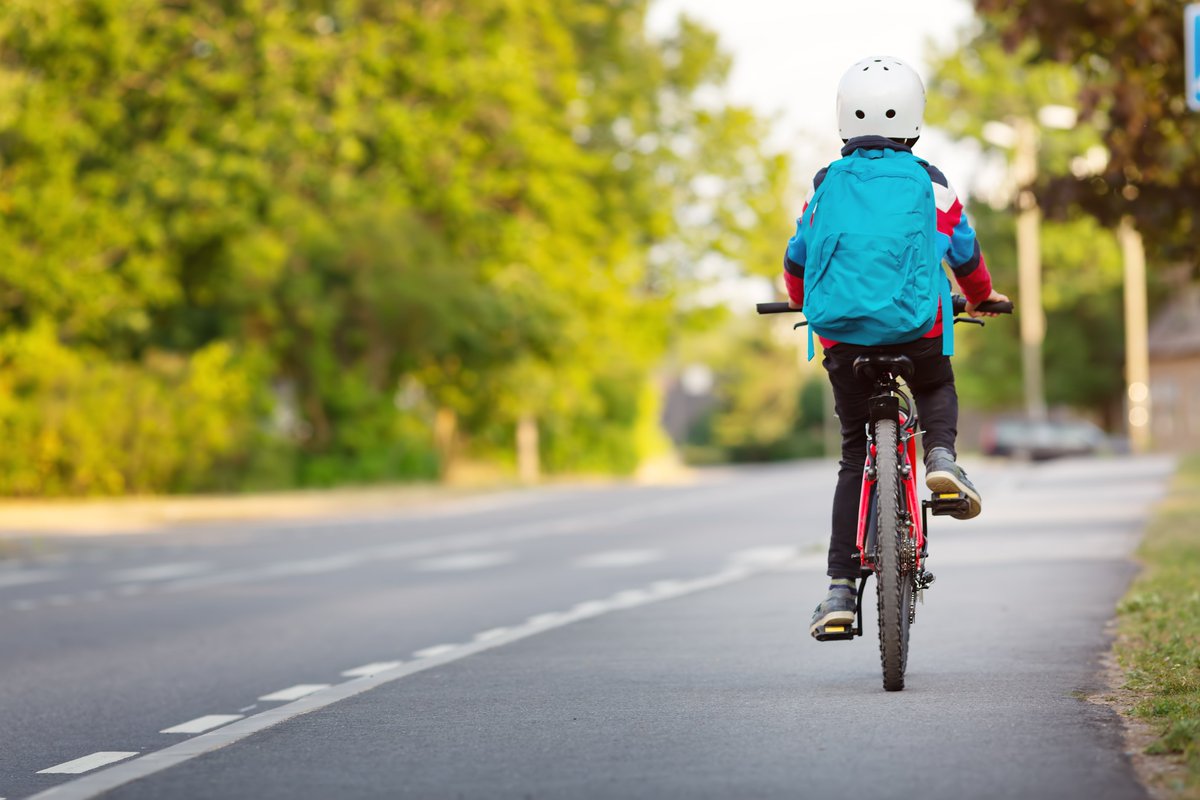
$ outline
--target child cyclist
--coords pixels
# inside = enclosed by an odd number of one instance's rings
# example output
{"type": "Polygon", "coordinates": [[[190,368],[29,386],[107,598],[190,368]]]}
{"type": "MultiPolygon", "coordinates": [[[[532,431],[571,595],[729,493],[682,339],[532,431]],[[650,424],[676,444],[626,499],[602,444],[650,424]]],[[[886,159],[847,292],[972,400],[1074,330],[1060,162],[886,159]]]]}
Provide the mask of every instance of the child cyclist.
{"type": "Polygon", "coordinates": [[[856,611],[856,582],[862,572],[856,545],[858,509],[872,382],[855,376],[852,365],[857,356],[880,350],[907,355],[916,369],[908,384],[918,408],[923,434],[926,485],[933,491],[965,494],[970,506],[957,516],[965,520],[981,513],[981,495],[956,462],[957,398],[951,364],[953,311],[948,311],[949,283],[940,264],[947,262],[967,300],[970,316],[996,316],[976,310],[982,302],[1009,300],[994,290],[974,232],[957,197],[942,172],[911,154],[922,128],[926,93],[918,73],[898,59],[880,56],[862,60],[845,73],[838,87],[837,114],[843,158],[816,173],[811,194],[785,253],[784,274],[791,307],[803,309],[813,330],[820,335],[842,434],[842,454],[834,498],[827,575],[832,579],[828,594],[814,612],[809,632],[815,637],[828,625],[853,625],[856,611]]]}

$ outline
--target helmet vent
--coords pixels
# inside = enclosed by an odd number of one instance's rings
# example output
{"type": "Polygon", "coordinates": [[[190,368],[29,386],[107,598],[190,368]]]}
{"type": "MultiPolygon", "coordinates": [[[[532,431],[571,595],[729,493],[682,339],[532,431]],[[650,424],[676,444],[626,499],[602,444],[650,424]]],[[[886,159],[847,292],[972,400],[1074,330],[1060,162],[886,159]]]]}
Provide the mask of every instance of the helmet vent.
{"type": "Polygon", "coordinates": [[[865,118],[865,114],[863,110],[856,110],[855,114],[858,119],[863,119],[865,118]]]}
{"type": "Polygon", "coordinates": [[[889,119],[893,119],[896,115],[896,111],[893,109],[888,109],[884,115],[889,119]]]}

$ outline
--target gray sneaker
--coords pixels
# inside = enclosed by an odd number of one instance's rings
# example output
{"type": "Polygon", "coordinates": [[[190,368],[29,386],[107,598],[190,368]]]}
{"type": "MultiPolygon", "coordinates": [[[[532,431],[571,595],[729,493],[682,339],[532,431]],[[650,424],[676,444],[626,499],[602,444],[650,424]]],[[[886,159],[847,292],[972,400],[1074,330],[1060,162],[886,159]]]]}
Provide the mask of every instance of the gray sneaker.
{"type": "Polygon", "coordinates": [[[947,448],[935,447],[930,450],[925,459],[926,473],[926,485],[934,494],[955,493],[964,495],[968,501],[968,509],[951,515],[958,519],[970,519],[981,513],[981,498],[978,491],[961,468],[956,463],[953,455],[947,448]]]}
{"type": "Polygon", "coordinates": [[[826,635],[835,637],[850,634],[855,625],[857,594],[856,589],[852,586],[836,584],[830,586],[828,595],[815,609],[810,627],[810,635],[822,641],[826,635]]]}

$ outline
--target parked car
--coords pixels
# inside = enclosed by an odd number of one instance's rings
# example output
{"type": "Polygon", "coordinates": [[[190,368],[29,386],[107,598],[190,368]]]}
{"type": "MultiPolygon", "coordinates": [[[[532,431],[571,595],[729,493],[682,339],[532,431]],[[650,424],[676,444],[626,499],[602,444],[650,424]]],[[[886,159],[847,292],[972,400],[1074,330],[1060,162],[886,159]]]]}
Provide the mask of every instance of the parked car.
{"type": "Polygon", "coordinates": [[[982,434],[982,450],[986,455],[1021,457],[1033,460],[1046,460],[1060,457],[1092,455],[1113,449],[1106,434],[1095,424],[1082,420],[1048,420],[1038,422],[1022,418],[1001,418],[985,424],[982,434]]]}

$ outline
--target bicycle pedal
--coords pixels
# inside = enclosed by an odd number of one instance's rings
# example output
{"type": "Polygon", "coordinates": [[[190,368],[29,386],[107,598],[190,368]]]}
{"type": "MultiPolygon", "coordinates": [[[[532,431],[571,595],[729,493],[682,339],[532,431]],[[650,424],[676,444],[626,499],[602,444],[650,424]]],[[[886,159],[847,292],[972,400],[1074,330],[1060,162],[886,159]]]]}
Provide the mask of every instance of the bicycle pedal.
{"type": "Polygon", "coordinates": [[[812,634],[817,641],[850,640],[857,636],[854,625],[827,625],[812,634]]]}
{"type": "Polygon", "coordinates": [[[954,492],[949,493],[935,493],[929,501],[924,502],[934,516],[949,515],[964,515],[969,513],[970,501],[965,494],[954,492]]]}

